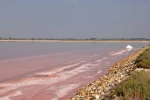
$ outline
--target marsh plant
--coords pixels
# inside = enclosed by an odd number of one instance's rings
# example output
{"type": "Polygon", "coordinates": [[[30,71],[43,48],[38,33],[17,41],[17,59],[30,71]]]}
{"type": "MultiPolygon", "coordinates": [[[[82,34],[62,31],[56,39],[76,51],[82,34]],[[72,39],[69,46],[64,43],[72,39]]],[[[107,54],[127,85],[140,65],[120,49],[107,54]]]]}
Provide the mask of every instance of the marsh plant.
{"type": "Polygon", "coordinates": [[[140,55],[136,60],[135,63],[136,63],[138,68],[143,68],[150,69],[150,47],[147,49],[141,54],[140,55]]]}
{"type": "Polygon", "coordinates": [[[133,100],[131,99],[136,100],[150,100],[150,72],[145,72],[144,70],[139,72],[134,72],[129,78],[129,79],[121,84],[116,90],[116,94],[119,96],[123,96],[125,100],[133,100]]]}
{"type": "Polygon", "coordinates": [[[144,69],[149,69],[150,69],[150,47],[147,49],[141,54],[139,56],[136,60],[135,63],[136,64],[138,68],[143,68],[143,69],[142,71],[138,72],[133,72],[126,81],[121,84],[116,88],[116,92],[117,96],[121,96],[122,97],[126,100],[150,100],[150,71],[145,71],[144,69]]]}

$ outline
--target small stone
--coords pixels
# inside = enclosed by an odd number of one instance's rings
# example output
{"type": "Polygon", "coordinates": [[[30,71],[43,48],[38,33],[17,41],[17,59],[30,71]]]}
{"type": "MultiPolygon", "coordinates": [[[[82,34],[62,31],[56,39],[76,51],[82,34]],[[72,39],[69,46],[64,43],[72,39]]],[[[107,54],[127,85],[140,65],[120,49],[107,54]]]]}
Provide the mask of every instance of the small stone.
{"type": "Polygon", "coordinates": [[[124,75],[121,75],[122,78],[124,75]]]}
{"type": "Polygon", "coordinates": [[[121,81],[123,80],[118,80],[119,83],[123,82],[121,81]]]}
{"type": "Polygon", "coordinates": [[[101,92],[101,90],[98,90],[97,93],[100,94],[101,92]]]}
{"type": "Polygon", "coordinates": [[[95,95],[95,99],[99,99],[99,95],[95,95]]]}

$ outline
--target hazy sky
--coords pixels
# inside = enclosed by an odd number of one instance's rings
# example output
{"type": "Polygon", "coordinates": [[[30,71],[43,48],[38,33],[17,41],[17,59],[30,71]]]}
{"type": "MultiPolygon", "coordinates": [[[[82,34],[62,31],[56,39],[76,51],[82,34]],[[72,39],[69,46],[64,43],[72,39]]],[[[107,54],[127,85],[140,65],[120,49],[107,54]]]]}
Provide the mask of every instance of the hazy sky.
{"type": "Polygon", "coordinates": [[[18,37],[33,38],[31,37],[40,38],[89,38],[93,37],[100,38],[134,38],[132,37],[139,38],[150,38],[150,0],[0,0],[0,37],[18,37]]]}

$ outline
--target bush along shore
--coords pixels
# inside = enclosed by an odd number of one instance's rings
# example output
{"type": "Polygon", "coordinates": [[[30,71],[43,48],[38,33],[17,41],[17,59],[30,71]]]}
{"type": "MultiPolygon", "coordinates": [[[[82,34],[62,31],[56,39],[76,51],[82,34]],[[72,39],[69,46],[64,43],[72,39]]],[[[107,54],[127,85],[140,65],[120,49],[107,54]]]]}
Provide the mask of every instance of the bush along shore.
{"type": "Polygon", "coordinates": [[[116,93],[115,93],[116,95],[124,100],[150,100],[150,47],[148,47],[143,53],[139,55],[135,62],[137,68],[136,69],[130,76],[127,80],[128,81],[126,81],[119,85],[116,89],[116,93]]]}
{"type": "MultiPolygon", "coordinates": [[[[141,63],[141,59],[139,62],[140,57],[143,53],[143,52],[148,50],[150,47],[148,46],[147,46],[140,49],[139,49],[134,53],[123,59],[119,61],[108,69],[109,71],[107,74],[101,77],[92,83],[81,89],[77,91],[76,95],[75,96],[70,98],[69,100],[146,100],[144,99],[136,99],[132,98],[136,95],[132,95],[127,92],[128,90],[124,90],[124,88],[128,88],[126,85],[129,80],[129,79],[133,79],[135,78],[134,75],[136,76],[136,74],[142,73],[146,77],[147,74],[146,73],[144,74],[141,72],[139,70],[142,70],[140,69],[136,69],[138,64],[141,63]],[[137,70],[139,71],[137,72],[139,73],[135,73],[135,70],[137,70]],[[125,98],[128,96],[128,99],[125,98]]],[[[134,91],[131,90],[129,86],[129,91],[130,89],[132,92],[129,93],[134,93],[134,91]]],[[[137,95],[138,95],[140,91],[137,91],[137,95]]],[[[147,93],[147,95],[150,95],[150,93],[147,93]]],[[[150,90],[149,91],[147,90],[146,92],[149,92],[150,90]]],[[[148,82],[150,83],[150,79],[148,82]]],[[[129,83],[128,83],[129,85],[131,84],[129,83]]],[[[135,80],[138,81],[140,80],[135,80]]],[[[144,83],[147,84],[149,83],[144,83]]],[[[132,87],[135,88],[137,87],[132,87]]],[[[138,87],[141,88],[143,87],[138,87]]],[[[143,97],[146,95],[142,96],[143,97]]],[[[150,100],[150,99],[146,99],[149,100],[150,100]]],[[[140,81],[142,81],[141,79],[140,81]]]]}

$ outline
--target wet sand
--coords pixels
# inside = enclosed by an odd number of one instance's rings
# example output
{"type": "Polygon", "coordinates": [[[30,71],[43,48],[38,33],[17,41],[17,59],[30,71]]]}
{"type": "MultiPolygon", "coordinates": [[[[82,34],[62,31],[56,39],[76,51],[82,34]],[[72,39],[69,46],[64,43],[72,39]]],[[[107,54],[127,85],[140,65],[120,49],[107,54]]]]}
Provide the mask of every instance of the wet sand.
{"type": "Polygon", "coordinates": [[[108,68],[119,60],[127,56],[135,51],[135,50],[130,51],[126,50],[127,49],[111,52],[107,52],[103,53],[98,49],[94,49],[92,50],[83,50],[76,52],[69,52],[54,54],[37,56],[20,58],[5,60],[0,61],[0,100],[65,100],[74,95],[75,95],[76,91],[97,79],[99,77],[107,73],[108,68]]]}

